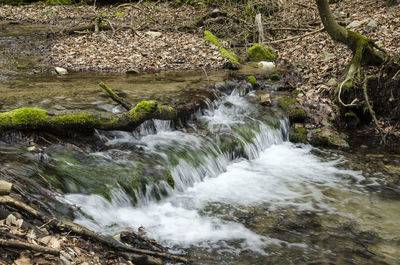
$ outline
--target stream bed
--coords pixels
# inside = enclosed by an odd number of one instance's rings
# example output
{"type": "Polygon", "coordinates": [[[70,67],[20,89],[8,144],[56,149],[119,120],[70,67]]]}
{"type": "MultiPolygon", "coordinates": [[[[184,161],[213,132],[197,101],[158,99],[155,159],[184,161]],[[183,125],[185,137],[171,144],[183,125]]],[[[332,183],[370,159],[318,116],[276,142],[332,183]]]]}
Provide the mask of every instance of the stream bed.
{"type": "MultiPolygon", "coordinates": [[[[254,91],[244,95],[235,90],[231,94],[222,96],[197,113],[185,125],[156,120],[147,122],[132,132],[97,132],[86,141],[86,136],[75,144],[66,144],[53,139],[42,148],[29,140],[16,142],[0,139],[0,171],[24,183],[39,207],[46,208],[49,213],[69,219],[107,236],[114,236],[122,231],[136,231],[142,226],[147,236],[170,248],[174,253],[185,254],[192,264],[395,264],[400,260],[400,200],[398,184],[400,155],[373,148],[368,142],[361,143],[347,151],[337,151],[288,142],[288,121],[276,107],[264,107],[258,104],[258,94],[254,91]]],[[[39,107],[53,110],[64,109],[85,109],[117,112],[122,111],[99,93],[97,83],[106,80],[110,86],[133,102],[145,99],[156,99],[162,102],[184,101],[199,95],[208,82],[221,83],[228,78],[227,72],[204,73],[194,72],[173,72],[132,76],[117,74],[73,74],[61,77],[49,74],[19,74],[13,77],[6,75],[0,87],[3,111],[18,107],[39,107]]],[[[281,93],[271,90],[273,96],[281,93]]]]}

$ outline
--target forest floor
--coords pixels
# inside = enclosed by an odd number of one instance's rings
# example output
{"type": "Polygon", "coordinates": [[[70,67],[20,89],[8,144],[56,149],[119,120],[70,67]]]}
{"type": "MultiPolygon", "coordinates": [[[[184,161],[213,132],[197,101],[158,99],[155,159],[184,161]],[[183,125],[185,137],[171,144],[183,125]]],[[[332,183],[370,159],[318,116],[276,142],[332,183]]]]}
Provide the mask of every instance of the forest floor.
{"type": "MultiPolygon", "coordinates": [[[[258,41],[257,28],[254,23],[254,15],[263,9],[264,42],[271,44],[278,54],[277,67],[289,68],[297,73],[300,77],[292,86],[301,92],[296,97],[311,119],[307,126],[312,129],[329,125],[328,117],[336,111],[332,98],[351,58],[351,54],[346,46],[334,42],[325,31],[320,31],[321,24],[314,0],[256,1],[244,7],[229,2],[223,6],[208,6],[172,5],[173,2],[141,2],[137,4],[115,7],[29,5],[20,7],[0,5],[0,19],[7,21],[47,24],[54,33],[49,35],[53,39],[50,45],[43,48],[42,53],[47,64],[66,68],[71,71],[87,70],[125,72],[130,69],[141,71],[158,71],[172,69],[219,69],[226,63],[226,59],[220,58],[218,48],[204,41],[204,30],[209,30],[219,37],[225,40],[225,46],[236,51],[241,61],[246,61],[246,49],[258,41]],[[75,34],[69,34],[69,30],[93,23],[96,17],[101,18],[103,23],[113,27],[109,30],[96,32],[81,30],[75,34]],[[309,35],[291,40],[286,39],[309,33],[309,35]]],[[[48,254],[41,255],[30,252],[2,252],[1,259],[7,264],[12,260],[17,264],[124,264],[132,264],[122,256],[112,251],[105,251],[103,246],[86,241],[80,237],[46,231],[45,226],[41,228],[41,237],[22,227],[19,221],[23,216],[11,212],[14,217],[2,216],[0,223],[0,235],[7,233],[18,239],[34,244],[61,249],[61,256],[56,258],[48,254]]],[[[385,1],[365,0],[342,1],[330,6],[340,24],[344,26],[352,24],[354,30],[374,40],[392,54],[400,54],[400,6],[386,7],[385,1]]],[[[384,131],[400,138],[400,124],[394,124],[380,116],[379,122],[384,131]]],[[[366,130],[375,131],[374,126],[368,126],[366,130]]]]}

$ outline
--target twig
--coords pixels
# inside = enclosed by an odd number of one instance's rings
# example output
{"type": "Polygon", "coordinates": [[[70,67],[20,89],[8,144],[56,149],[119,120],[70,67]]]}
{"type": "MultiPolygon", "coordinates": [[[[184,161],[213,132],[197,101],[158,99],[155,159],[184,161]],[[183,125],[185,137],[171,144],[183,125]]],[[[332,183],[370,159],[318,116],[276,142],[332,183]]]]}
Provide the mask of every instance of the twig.
{"type": "Polygon", "coordinates": [[[102,82],[98,84],[100,85],[99,86],[110,96],[112,100],[119,104],[123,107],[128,111],[131,110],[133,106],[128,102],[122,98],[117,95],[113,90],[104,83],[102,82]]]}
{"type": "Polygon", "coordinates": [[[37,173],[47,184],[50,188],[54,190],[54,188],[43,175],[38,172],[37,173]]]}
{"type": "Polygon", "coordinates": [[[397,72],[393,77],[392,80],[396,80],[398,75],[400,74],[400,70],[398,71],[397,72]]]}
{"type": "Polygon", "coordinates": [[[324,30],[324,27],[323,27],[319,29],[302,35],[292,37],[284,39],[277,40],[265,43],[268,44],[273,44],[289,41],[301,38],[321,32],[324,30]]]}
{"type": "Polygon", "coordinates": [[[380,127],[374,111],[371,106],[368,98],[367,89],[366,80],[364,80],[363,85],[363,92],[366,103],[371,116],[372,116],[374,122],[381,136],[382,141],[381,142],[384,146],[386,143],[386,136],[384,133],[383,129],[380,127]]]}
{"type": "Polygon", "coordinates": [[[56,250],[56,249],[32,244],[19,241],[15,240],[8,240],[0,239],[0,246],[5,247],[20,249],[24,249],[31,250],[53,255],[58,256],[60,255],[60,251],[56,250]]]}
{"type": "MultiPolygon", "coordinates": [[[[288,28],[282,27],[284,28],[268,28],[268,30],[276,31],[280,30],[285,31],[308,31],[306,32],[310,31],[310,28],[294,28],[286,27],[288,28]]],[[[263,24],[266,25],[268,24],[263,24]]]]}

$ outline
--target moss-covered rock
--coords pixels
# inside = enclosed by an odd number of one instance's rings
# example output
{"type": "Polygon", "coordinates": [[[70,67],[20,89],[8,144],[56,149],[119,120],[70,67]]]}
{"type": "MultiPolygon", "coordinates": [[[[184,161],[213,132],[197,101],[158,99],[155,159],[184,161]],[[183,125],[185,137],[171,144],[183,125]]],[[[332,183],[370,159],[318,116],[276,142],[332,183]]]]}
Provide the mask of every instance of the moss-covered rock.
{"type": "Polygon", "coordinates": [[[276,81],[280,80],[280,75],[276,73],[272,74],[271,73],[270,78],[271,80],[276,81]]]}
{"type": "Polygon", "coordinates": [[[283,110],[287,111],[290,105],[297,103],[297,100],[295,98],[287,97],[283,97],[279,99],[278,104],[283,110]]]}
{"type": "Polygon", "coordinates": [[[253,88],[255,88],[257,84],[257,81],[255,77],[253,76],[248,76],[248,80],[250,84],[251,84],[253,88]]]}
{"type": "Polygon", "coordinates": [[[305,129],[306,128],[293,126],[290,130],[289,133],[289,139],[291,142],[298,143],[307,143],[307,130],[305,129]]]}
{"type": "Polygon", "coordinates": [[[305,110],[301,108],[294,108],[289,111],[289,119],[291,123],[304,123],[307,118],[307,114],[305,110]]]}
{"type": "Polygon", "coordinates": [[[248,51],[248,57],[249,61],[271,61],[275,60],[276,57],[275,52],[272,47],[268,47],[266,50],[262,45],[258,44],[254,44],[248,51]]]}
{"type": "Polygon", "coordinates": [[[349,148],[349,146],[348,142],[339,135],[335,130],[328,128],[323,128],[319,131],[316,131],[311,138],[310,143],[313,145],[318,146],[322,146],[334,148],[340,148],[345,149],[349,148]]]}

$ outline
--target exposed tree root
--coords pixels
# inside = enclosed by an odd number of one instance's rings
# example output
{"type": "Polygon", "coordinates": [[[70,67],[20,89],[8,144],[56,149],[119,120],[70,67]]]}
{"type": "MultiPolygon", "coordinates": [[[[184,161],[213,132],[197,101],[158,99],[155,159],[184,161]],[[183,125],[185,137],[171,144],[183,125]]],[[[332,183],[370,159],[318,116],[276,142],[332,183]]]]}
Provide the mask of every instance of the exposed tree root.
{"type": "Polygon", "coordinates": [[[381,127],[380,127],[374,111],[369,101],[367,90],[366,79],[363,83],[363,91],[365,102],[368,108],[370,114],[375,124],[375,125],[379,132],[381,137],[381,144],[386,145],[386,136],[384,132],[381,127]]]}

